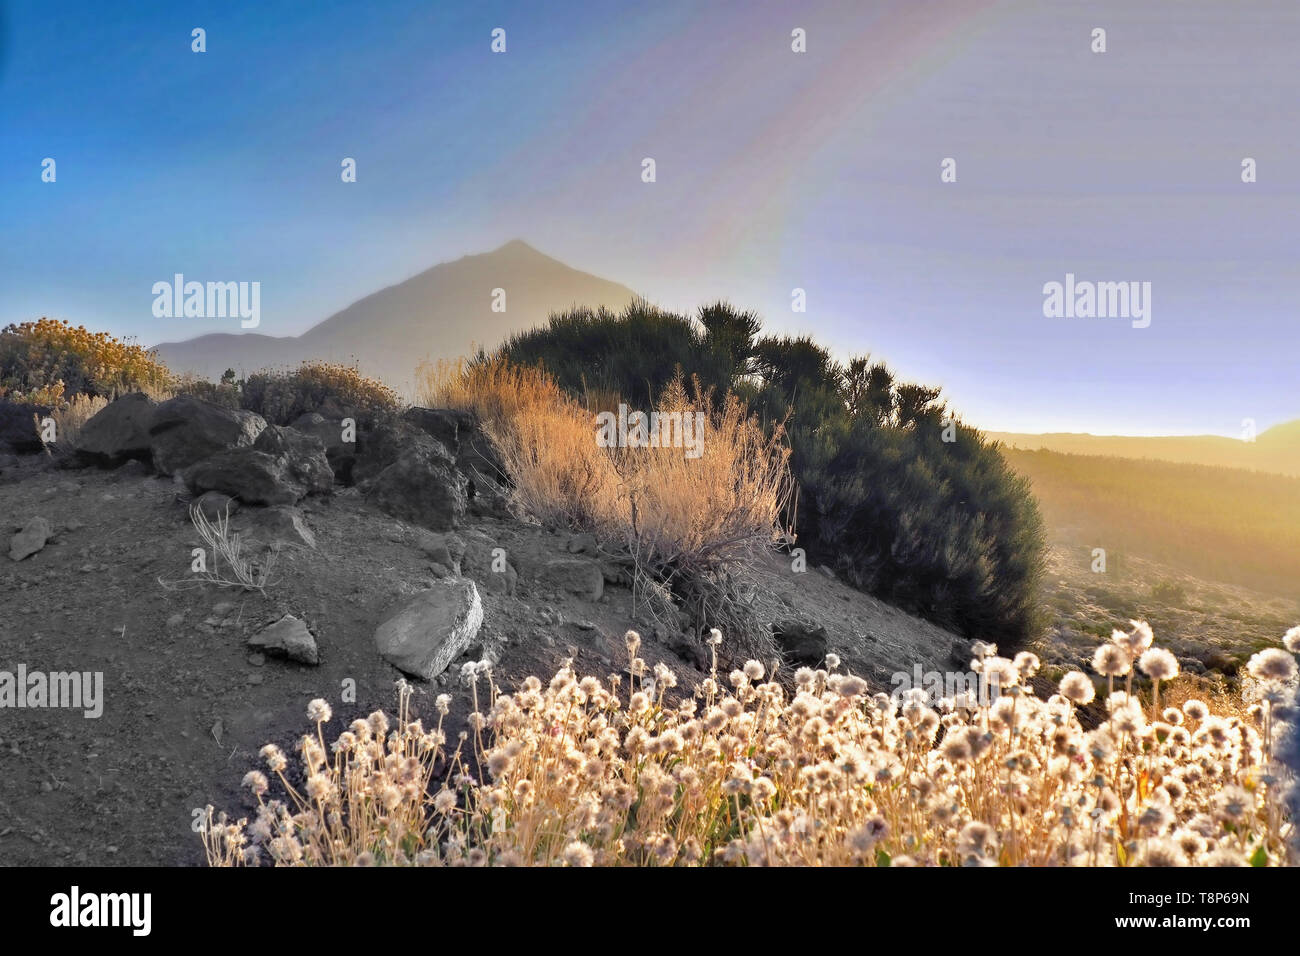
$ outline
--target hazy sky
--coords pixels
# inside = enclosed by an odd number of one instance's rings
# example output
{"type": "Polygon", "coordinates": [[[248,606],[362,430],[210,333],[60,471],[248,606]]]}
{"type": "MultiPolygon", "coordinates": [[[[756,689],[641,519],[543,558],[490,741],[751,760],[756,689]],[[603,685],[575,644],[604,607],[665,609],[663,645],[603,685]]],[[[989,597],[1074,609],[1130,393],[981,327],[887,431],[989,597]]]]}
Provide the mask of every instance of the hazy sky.
{"type": "Polygon", "coordinates": [[[1300,415],[1300,115],[1300,5],[1293,0],[1119,0],[1115,2],[948,0],[805,2],[444,3],[431,0],[140,2],[0,0],[0,323],[51,315],[152,343],[238,328],[237,320],[153,318],[151,284],[181,271],[195,278],[261,282],[263,334],[296,334],[360,297],[433,265],[519,237],[573,266],[625,284],[668,307],[689,308],[719,296],[762,313],[770,330],[810,331],[842,353],[869,351],[909,378],[940,385],[969,422],[994,430],[1237,434],[1244,417],[1265,427],[1300,415]],[[1125,318],[1044,318],[1044,282],[1078,280],[1151,282],[1151,325],[1137,329],[1125,318]],[[358,183],[340,182],[341,158],[357,159],[358,183]],[[1242,158],[1258,161],[1258,183],[1241,182],[1242,158]],[[207,53],[190,52],[192,28],[207,30],[207,53]],[[807,290],[807,313],[791,312],[792,288],[807,290]],[[957,160],[957,182],[939,181],[944,157],[957,160]],[[490,52],[494,27],[506,29],[507,53],[490,52]],[[56,158],[57,183],[41,182],[43,158],[56,158]],[[656,159],[657,182],[641,182],[642,158],[656,159]],[[806,29],[807,53],[791,52],[793,28],[806,29]],[[1107,53],[1091,52],[1094,27],[1106,29],[1107,53]]]}

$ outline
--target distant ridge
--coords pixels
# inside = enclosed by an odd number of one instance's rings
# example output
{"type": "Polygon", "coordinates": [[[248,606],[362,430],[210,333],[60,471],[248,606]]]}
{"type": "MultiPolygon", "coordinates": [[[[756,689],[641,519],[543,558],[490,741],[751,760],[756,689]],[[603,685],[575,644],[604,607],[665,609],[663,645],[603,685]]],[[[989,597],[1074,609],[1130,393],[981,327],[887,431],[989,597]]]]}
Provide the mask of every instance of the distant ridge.
{"type": "Polygon", "coordinates": [[[296,364],[309,358],[358,364],[362,371],[409,395],[419,362],[452,359],[468,354],[473,346],[493,347],[510,334],[543,323],[552,311],[578,306],[621,308],[635,297],[633,291],[621,285],[571,268],[517,238],[490,252],[439,264],[405,281],[366,296],[297,337],[277,337],[258,334],[208,334],[184,341],[156,345],[160,357],[173,372],[187,372],[216,380],[229,367],[242,375],[264,368],[296,364]],[[506,312],[492,312],[493,289],[506,290],[506,312]]]}
{"type": "Polygon", "coordinates": [[[1161,437],[1099,436],[1083,433],[1058,433],[1036,434],[985,432],[986,436],[1013,448],[1028,450],[1044,449],[1061,453],[1155,460],[1236,468],[1300,476],[1300,418],[1273,427],[1259,434],[1253,442],[1218,436],[1173,436],[1161,437]]]}

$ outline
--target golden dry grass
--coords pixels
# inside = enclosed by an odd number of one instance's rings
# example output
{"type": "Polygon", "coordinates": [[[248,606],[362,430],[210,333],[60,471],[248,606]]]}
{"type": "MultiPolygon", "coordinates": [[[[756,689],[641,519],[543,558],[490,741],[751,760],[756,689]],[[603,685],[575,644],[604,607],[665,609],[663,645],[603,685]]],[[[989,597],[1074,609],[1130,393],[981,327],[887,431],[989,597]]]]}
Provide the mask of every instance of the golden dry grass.
{"type": "Polygon", "coordinates": [[[105,397],[76,394],[70,399],[54,409],[51,414],[56,424],[56,433],[58,442],[63,445],[73,442],[87,421],[110,403],[105,397]]]}
{"type": "Polygon", "coordinates": [[[734,394],[719,400],[678,378],[666,388],[654,412],[684,414],[702,411],[706,424],[698,457],[688,457],[682,448],[601,447],[597,440],[596,413],[617,408],[617,395],[588,396],[583,402],[566,393],[540,368],[514,366],[499,358],[481,363],[444,363],[420,368],[422,404],[473,411],[495,445],[512,480],[514,497],[522,509],[544,522],[587,530],[633,555],[641,592],[650,602],[651,614],[659,614],[657,595],[663,587],[711,589],[714,611],[721,616],[726,596],[708,580],[719,571],[743,567],[757,552],[790,534],[786,521],[795,486],[788,466],[789,450],[780,427],[768,434],[734,394]]]}

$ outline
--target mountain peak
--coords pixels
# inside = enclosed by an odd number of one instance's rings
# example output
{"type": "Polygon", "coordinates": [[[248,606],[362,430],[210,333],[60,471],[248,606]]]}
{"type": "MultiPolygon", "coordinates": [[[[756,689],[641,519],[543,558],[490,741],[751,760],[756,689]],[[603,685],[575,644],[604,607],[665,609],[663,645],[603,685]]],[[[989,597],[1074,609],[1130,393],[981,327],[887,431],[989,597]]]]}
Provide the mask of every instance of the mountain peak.
{"type": "Polygon", "coordinates": [[[240,334],[207,334],[187,341],[158,344],[159,357],[175,372],[189,372],[214,380],[228,367],[245,374],[259,369],[314,359],[358,364],[363,373],[379,378],[403,393],[412,393],[417,364],[423,361],[451,360],[473,353],[476,347],[493,348],[511,334],[543,324],[550,314],[576,306],[621,308],[636,297],[624,286],[575,269],[537,250],[523,239],[513,239],[490,251],[468,255],[434,266],[402,282],[363,297],[295,338],[240,334]]]}
{"type": "Polygon", "coordinates": [[[492,251],[489,255],[505,253],[527,253],[540,256],[545,255],[522,239],[516,238],[508,241],[496,249],[492,251]]]}

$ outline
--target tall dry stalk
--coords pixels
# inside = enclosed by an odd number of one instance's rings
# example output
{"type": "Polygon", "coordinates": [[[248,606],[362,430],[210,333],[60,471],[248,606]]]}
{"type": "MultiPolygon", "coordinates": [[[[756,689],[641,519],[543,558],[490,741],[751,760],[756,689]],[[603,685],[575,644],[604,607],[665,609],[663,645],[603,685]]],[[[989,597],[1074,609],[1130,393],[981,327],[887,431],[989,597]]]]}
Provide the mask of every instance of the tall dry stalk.
{"type": "Polygon", "coordinates": [[[499,357],[479,363],[444,363],[420,368],[420,398],[425,404],[474,411],[495,445],[514,484],[514,494],[521,507],[545,523],[592,531],[607,543],[622,548],[635,559],[638,592],[656,618],[666,614],[665,588],[687,593],[718,622],[741,626],[727,592],[726,576],[742,571],[760,551],[789,536],[788,518],[794,489],[784,432],[779,428],[768,434],[735,395],[728,394],[719,402],[693,382],[690,392],[681,376],[666,388],[653,412],[685,415],[701,412],[706,423],[698,457],[688,457],[681,447],[601,447],[597,441],[596,413],[617,409],[617,396],[589,393],[587,399],[611,403],[611,408],[593,408],[565,392],[543,369],[511,365],[499,357]]]}
{"type": "Polygon", "coordinates": [[[228,509],[211,520],[195,502],[189,508],[190,520],[212,555],[212,565],[194,573],[190,579],[169,581],[159,578],[159,583],[169,590],[179,589],[204,584],[211,584],[221,587],[236,587],[265,594],[266,588],[272,583],[271,576],[277,557],[276,551],[269,551],[260,562],[245,554],[242,537],[231,529],[228,509]]]}

